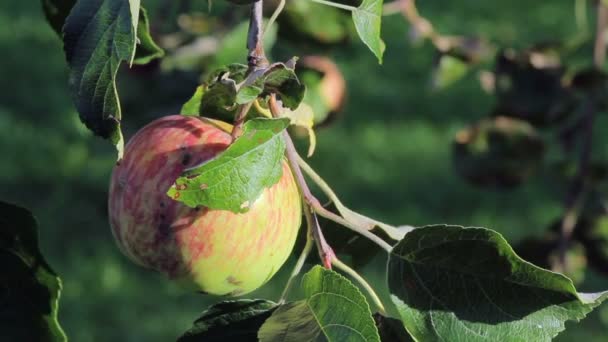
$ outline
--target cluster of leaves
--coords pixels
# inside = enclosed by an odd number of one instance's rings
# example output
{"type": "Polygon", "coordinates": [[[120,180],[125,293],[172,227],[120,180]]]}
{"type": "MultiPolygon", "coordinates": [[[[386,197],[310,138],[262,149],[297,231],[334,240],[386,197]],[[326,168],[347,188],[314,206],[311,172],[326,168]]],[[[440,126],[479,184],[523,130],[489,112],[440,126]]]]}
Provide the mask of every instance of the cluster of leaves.
{"type": "Polygon", "coordinates": [[[389,291],[401,321],[378,314],[373,315],[365,298],[347,279],[332,271],[316,266],[302,278],[303,299],[294,302],[278,304],[263,300],[244,300],[219,303],[206,310],[193,326],[179,341],[214,341],[230,337],[247,340],[274,341],[339,341],[353,339],[380,341],[382,336],[385,340],[408,341],[412,340],[427,341],[445,340],[464,341],[490,340],[513,341],[517,340],[548,341],[564,330],[565,321],[578,321],[606,298],[608,293],[585,294],[576,292],[571,280],[562,275],[539,268],[518,257],[504,239],[497,233],[487,229],[439,225],[419,228],[407,234],[393,249],[390,255],[387,270],[389,291]]]}

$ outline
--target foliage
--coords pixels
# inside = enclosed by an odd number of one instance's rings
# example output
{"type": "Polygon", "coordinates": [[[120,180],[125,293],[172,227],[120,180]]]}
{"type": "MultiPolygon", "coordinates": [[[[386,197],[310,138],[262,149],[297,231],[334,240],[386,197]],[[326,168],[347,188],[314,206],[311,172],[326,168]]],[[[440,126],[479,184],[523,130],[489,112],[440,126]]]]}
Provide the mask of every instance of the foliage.
{"type": "Polygon", "coordinates": [[[57,314],[59,297],[62,287],[60,279],[47,263],[39,250],[37,224],[35,219],[29,211],[21,207],[0,201],[0,297],[3,303],[0,312],[1,321],[0,328],[3,339],[14,341],[22,340],[41,341],[66,341],[67,339],[58,321],[57,314]]]}
{"type": "MultiPolygon", "coordinates": [[[[529,114],[535,117],[537,110],[531,111],[525,115],[519,115],[518,113],[514,113],[514,110],[507,110],[503,108],[508,108],[504,102],[509,102],[512,97],[518,100],[525,97],[527,94],[522,95],[518,94],[515,95],[506,88],[502,88],[498,87],[493,90],[497,90],[497,101],[501,103],[496,107],[502,109],[495,113],[491,113],[491,115],[507,115],[517,117],[526,120],[531,121],[532,124],[536,126],[535,129],[545,129],[539,126],[542,125],[552,125],[559,121],[560,122],[564,122],[560,120],[568,120],[569,117],[572,121],[572,116],[567,116],[571,114],[567,112],[571,109],[572,102],[571,101],[573,98],[576,102],[577,96],[585,97],[586,92],[589,87],[587,87],[585,81],[580,81],[584,78],[582,73],[576,73],[578,77],[574,77],[570,87],[567,82],[565,87],[559,86],[557,91],[555,93],[560,95],[558,96],[566,100],[568,100],[565,105],[559,104],[559,110],[556,110],[554,114],[553,110],[551,113],[551,118],[555,117],[557,121],[553,121],[553,119],[547,120],[546,121],[543,117],[541,121],[528,120],[529,114]],[[537,123],[542,121],[542,124],[537,123]],[[564,112],[564,109],[568,109],[564,112]],[[554,116],[552,115],[558,113],[554,116]]],[[[236,110],[238,105],[247,104],[254,100],[260,101],[262,105],[260,110],[264,111],[267,106],[266,100],[267,102],[268,98],[266,96],[270,93],[276,93],[276,90],[271,90],[264,94],[264,87],[256,85],[253,81],[248,87],[242,88],[246,90],[241,93],[241,97],[235,96],[234,100],[229,98],[226,103],[221,103],[215,107],[217,111],[223,110],[229,113],[229,115],[233,115],[236,110]]],[[[200,90],[194,96],[192,101],[188,103],[185,110],[186,114],[192,115],[201,114],[200,105],[209,103],[212,104],[212,101],[208,101],[204,99],[208,85],[205,84],[199,88],[200,90]]],[[[357,193],[361,196],[366,188],[364,184],[360,190],[349,190],[353,193],[357,193]]],[[[349,221],[348,214],[343,213],[343,210],[340,210],[341,215],[343,215],[345,219],[351,223],[358,220],[351,218],[349,221]]],[[[237,85],[241,82],[236,82],[230,84],[228,88],[231,92],[231,89],[237,89],[237,85]]],[[[601,94],[601,90],[597,90],[602,88],[600,87],[593,87],[594,92],[601,94]]],[[[454,79],[457,79],[463,75],[462,68],[458,72],[458,77],[454,77],[454,79]]],[[[226,99],[225,94],[221,93],[218,97],[220,99],[226,99]]],[[[467,63],[461,63],[457,65],[469,67],[471,66],[467,63]]],[[[547,131],[542,131],[542,135],[543,139],[546,138],[547,131]]],[[[547,101],[549,106],[554,104],[552,100],[547,101]]],[[[368,129],[368,133],[373,131],[377,133],[379,131],[371,129],[368,129]]],[[[569,139],[563,139],[559,141],[567,143],[569,139]]],[[[353,172],[358,172],[362,173],[365,170],[360,169],[353,172]]],[[[216,83],[220,81],[221,77],[214,79],[216,83]]],[[[408,234],[402,242],[408,239],[411,236],[408,234]]],[[[510,83],[509,82],[517,84],[518,83],[512,80],[504,83],[510,83]]],[[[457,81],[451,81],[447,82],[453,85],[457,81]]],[[[304,103],[308,102],[306,96],[304,96],[304,103]]],[[[384,140],[381,138],[377,138],[376,136],[375,141],[384,140]]],[[[329,169],[329,165],[336,165],[331,163],[324,167],[329,169]]],[[[597,104],[601,109],[601,104],[598,100],[597,104]]],[[[532,177],[525,177],[525,180],[532,179],[532,177]]],[[[559,74],[560,76],[560,81],[562,76],[567,77],[563,74],[559,74]]],[[[572,124],[572,127],[576,127],[576,122],[572,124]]],[[[493,74],[500,76],[498,71],[493,74]]],[[[500,86],[504,84],[502,83],[498,83],[496,85],[500,86]]],[[[517,109],[523,108],[522,106],[517,106],[517,109]]],[[[252,117],[253,116],[260,113],[252,113],[252,117]]],[[[415,132],[410,133],[415,136],[417,136],[415,132]]],[[[593,238],[593,240],[598,240],[601,238],[593,238]]],[[[574,131],[581,132],[580,130],[574,129],[574,131]]],[[[446,86],[444,81],[442,82],[443,86],[446,86]]],[[[602,96],[595,96],[596,99],[602,96]]],[[[366,135],[371,136],[371,132],[366,135]]],[[[385,237],[385,239],[390,241],[390,239],[385,237]]],[[[237,210],[234,206],[232,209],[237,210]]],[[[378,39],[379,37],[379,29],[378,31],[378,39]]],[[[537,158],[533,158],[534,160],[539,159],[537,158]]],[[[578,314],[573,315],[578,317],[578,314]]],[[[239,81],[244,81],[244,77],[243,79],[239,81]]],[[[572,123],[570,120],[568,124],[572,123]]],[[[349,197],[353,196],[351,193],[349,197]]],[[[525,75],[528,71],[524,72],[525,75]]],[[[306,83],[305,81],[300,83],[306,83]]],[[[560,85],[564,85],[561,82],[560,85]]],[[[191,90],[194,89],[194,85],[191,90]]],[[[373,206],[369,207],[373,209],[373,206]]],[[[390,88],[388,91],[391,92],[390,88]]],[[[353,10],[353,15],[355,13],[353,10]]],[[[377,49],[373,51],[376,52],[377,49]]],[[[252,122],[251,120],[247,122],[252,122]]],[[[565,133],[570,133],[569,131],[565,133]]],[[[573,178],[578,178],[577,176],[573,178]]],[[[548,266],[553,266],[552,264],[548,266]]],[[[206,70],[207,72],[210,70],[206,70]]],[[[373,122],[373,120],[369,122],[373,122]]],[[[137,48],[136,53],[137,55],[137,48]]],[[[140,15],[141,18],[141,12],[140,15]]],[[[134,70],[136,72],[138,71],[134,70]]]]}

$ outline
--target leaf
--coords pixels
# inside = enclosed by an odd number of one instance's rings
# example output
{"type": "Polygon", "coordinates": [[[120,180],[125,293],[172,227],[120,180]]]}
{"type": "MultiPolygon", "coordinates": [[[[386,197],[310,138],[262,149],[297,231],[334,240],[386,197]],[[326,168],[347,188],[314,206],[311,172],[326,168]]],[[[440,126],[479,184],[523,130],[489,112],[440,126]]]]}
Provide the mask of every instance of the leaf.
{"type": "Polygon", "coordinates": [[[203,96],[205,92],[204,86],[198,86],[194,94],[182,107],[180,111],[180,115],[191,116],[198,116],[200,112],[201,105],[203,96]]]}
{"type": "Polygon", "coordinates": [[[237,90],[237,86],[235,81],[229,78],[225,77],[215,83],[211,84],[206,90],[202,97],[199,114],[206,116],[213,116],[222,117],[231,116],[232,108],[236,104],[237,90]]]}
{"type": "Polygon", "coordinates": [[[67,339],[57,319],[58,302],[62,286],[60,280],[45,260],[38,247],[37,224],[31,213],[26,209],[0,201],[0,300],[2,304],[0,308],[0,330],[4,341],[66,341],[67,339]]]}
{"type": "Polygon", "coordinates": [[[165,54],[164,50],[155,43],[150,33],[150,26],[147,11],[142,7],[140,7],[139,22],[137,26],[137,37],[138,43],[133,63],[141,65],[145,65],[155,59],[162,58],[165,54]]]}
{"type": "Polygon", "coordinates": [[[254,119],[248,121],[244,124],[242,136],[237,139],[222,153],[218,157],[186,171],[167,192],[169,196],[191,207],[204,206],[211,209],[228,210],[238,213],[248,212],[249,208],[261,194],[264,189],[270,187],[279,181],[282,175],[282,164],[285,145],[282,135],[283,130],[290,124],[288,119],[254,119]]]}
{"type": "MultiPolygon", "coordinates": [[[[283,106],[295,111],[305,97],[306,88],[299,80],[293,67],[283,63],[275,63],[269,67],[269,68],[264,75],[265,76],[264,85],[264,93],[275,93],[279,95],[282,102],[283,106]]],[[[296,59],[294,58],[287,63],[295,65],[296,59]]]]}
{"type": "Polygon", "coordinates": [[[77,2],[67,18],[64,28],[64,48],[70,69],[69,76],[70,90],[81,119],[90,130],[104,138],[108,138],[116,145],[118,152],[118,158],[121,159],[124,148],[124,140],[120,129],[121,111],[116,85],[116,76],[118,68],[124,60],[132,64],[135,54],[136,35],[139,12],[139,0],[92,0],[77,2]]]}
{"type": "Polygon", "coordinates": [[[302,284],[306,299],[284,305],[275,310],[270,318],[263,324],[258,333],[259,342],[340,341],[380,341],[369,306],[361,292],[348,280],[334,271],[325,269],[320,266],[316,266],[303,277],[302,284]]]}
{"type": "Polygon", "coordinates": [[[353,20],[357,31],[361,39],[376,56],[380,64],[382,63],[383,55],[385,49],[385,45],[381,38],[381,26],[382,14],[383,0],[363,0],[362,4],[359,7],[352,11],[353,20]]]}
{"type": "MultiPolygon", "coordinates": [[[[153,60],[164,56],[164,52],[153,40],[150,34],[150,27],[147,12],[143,7],[140,7],[139,22],[137,26],[137,34],[138,44],[136,49],[136,53],[134,61],[135,64],[146,64],[153,60]]],[[[63,35],[62,29],[66,19],[77,0],[41,0],[44,12],[48,22],[54,30],[59,36],[63,35]]]]}
{"type": "Polygon", "coordinates": [[[205,310],[200,318],[195,321],[193,327],[178,339],[177,342],[196,342],[200,341],[211,342],[216,341],[220,342],[229,341],[257,341],[257,334],[260,327],[278,305],[270,301],[258,299],[254,300],[244,299],[243,300],[227,301],[215,304],[205,310]]]}
{"type": "Polygon", "coordinates": [[[309,147],[307,156],[310,157],[314,154],[314,152],[316,145],[316,136],[313,128],[314,122],[314,113],[311,106],[310,106],[305,103],[301,103],[296,110],[284,110],[281,114],[282,117],[285,117],[290,119],[292,125],[298,126],[303,128],[307,131],[309,138],[309,147]]]}
{"type": "Polygon", "coordinates": [[[463,78],[469,70],[469,65],[464,61],[456,57],[455,57],[446,54],[439,57],[433,73],[433,86],[437,89],[444,89],[452,85],[463,78]]]}
{"type": "Polygon", "coordinates": [[[388,267],[388,282],[392,300],[396,305],[407,330],[416,340],[429,341],[549,341],[564,329],[564,323],[569,320],[579,321],[608,296],[607,292],[588,294],[577,293],[571,280],[560,274],[539,268],[519,258],[500,234],[486,228],[465,228],[457,226],[435,225],[416,229],[405,235],[404,239],[395,246],[390,256],[388,267]]]}

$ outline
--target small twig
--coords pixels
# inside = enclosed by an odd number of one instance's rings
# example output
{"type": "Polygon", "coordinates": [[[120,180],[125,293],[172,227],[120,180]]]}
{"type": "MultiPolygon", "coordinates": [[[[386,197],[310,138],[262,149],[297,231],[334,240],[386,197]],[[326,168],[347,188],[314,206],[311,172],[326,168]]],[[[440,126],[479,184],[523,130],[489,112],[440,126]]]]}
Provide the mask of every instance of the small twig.
{"type": "Polygon", "coordinates": [[[286,1],[287,0],[280,0],[280,1],[277,7],[270,18],[267,24],[263,34],[263,37],[265,37],[269,30],[285,7],[286,1]]]}
{"type": "MultiPolygon", "coordinates": [[[[306,241],[304,248],[297,261],[284,289],[278,302],[279,304],[283,304],[286,300],[294,280],[301,271],[306,260],[312,249],[313,245],[312,228],[309,223],[306,241]]],[[[303,209],[306,210],[306,207],[303,209]]]]}
{"type": "MultiPolygon", "coordinates": [[[[597,110],[595,103],[595,99],[588,99],[584,105],[583,122],[581,137],[581,149],[577,174],[572,181],[571,185],[565,200],[565,209],[561,224],[559,247],[559,264],[554,266],[557,270],[564,271],[568,271],[568,267],[566,257],[569,244],[574,230],[578,221],[581,208],[583,205],[587,191],[587,179],[591,162],[593,143],[593,128],[595,121],[597,110]]],[[[598,1],[597,10],[597,20],[596,35],[594,47],[594,64],[597,69],[601,69],[605,61],[606,55],[606,28],[608,25],[608,9],[603,1],[598,1]]]]}
{"type": "Polygon", "coordinates": [[[325,208],[317,201],[312,207],[315,212],[320,216],[335,222],[371,240],[388,253],[391,253],[392,249],[392,246],[379,237],[374,234],[370,231],[363,228],[357,226],[325,208]]]}
{"type": "Polygon", "coordinates": [[[308,165],[302,157],[298,155],[298,163],[301,168],[314,183],[318,185],[322,192],[326,194],[331,202],[333,202],[340,213],[347,221],[354,221],[353,224],[357,221],[364,221],[365,225],[359,224],[355,224],[362,229],[370,230],[376,227],[381,229],[392,239],[398,241],[404,237],[406,233],[414,229],[413,227],[405,226],[398,228],[362,215],[351,210],[342,203],[335,193],[323,178],[315,172],[313,168],[308,165]],[[350,220],[349,217],[354,217],[357,219],[350,220]]]}
{"type": "Polygon", "coordinates": [[[242,134],[242,128],[248,113],[253,104],[252,102],[248,103],[240,106],[238,111],[235,117],[233,128],[231,134],[233,141],[237,138],[242,134]]]}
{"type": "Polygon", "coordinates": [[[367,292],[377,307],[379,313],[386,316],[386,310],[382,302],[379,297],[373,289],[365,279],[354,270],[347,265],[342,262],[337,258],[333,258],[332,264],[338,269],[346,273],[360,284],[367,292]]]}
{"type": "Polygon", "coordinates": [[[608,26],[608,8],[604,0],[599,0],[597,7],[597,19],[596,36],[594,48],[594,63],[597,68],[600,69],[603,67],[605,61],[606,55],[606,30],[608,26]]]}
{"type": "MultiPolygon", "coordinates": [[[[335,255],[334,251],[327,243],[325,239],[316,217],[312,209],[316,206],[320,206],[320,202],[316,199],[310,190],[305,180],[301,170],[297,162],[297,153],[292,140],[287,131],[284,131],[283,134],[286,146],[286,155],[289,165],[298,185],[302,197],[305,203],[305,213],[307,221],[312,225],[312,233],[321,259],[325,267],[331,268],[331,261],[335,255]]],[[[276,99],[276,95],[273,94],[270,96],[269,107],[273,117],[280,117],[280,109],[276,99]]]]}
{"type": "Polygon", "coordinates": [[[310,0],[313,2],[321,4],[328,6],[337,8],[349,11],[355,11],[358,9],[355,7],[351,6],[334,2],[330,1],[322,0],[310,0]]]}

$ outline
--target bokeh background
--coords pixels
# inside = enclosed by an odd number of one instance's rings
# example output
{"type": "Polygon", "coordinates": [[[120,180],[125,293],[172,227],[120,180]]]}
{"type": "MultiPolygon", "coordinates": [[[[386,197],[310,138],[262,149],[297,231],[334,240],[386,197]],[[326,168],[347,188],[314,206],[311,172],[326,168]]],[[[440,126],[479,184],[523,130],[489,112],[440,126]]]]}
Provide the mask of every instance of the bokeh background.
{"type": "MultiPolygon", "coordinates": [[[[67,90],[67,70],[60,40],[47,24],[38,1],[0,1],[0,198],[29,207],[39,219],[42,250],[65,284],[60,304],[60,321],[72,341],[171,341],[185,331],[201,311],[215,299],[187,292],[156,274],[136,267],[120,254],[111,237],[106,210],[108,184],[116,153],[109,143],[93,136],[80,122],[67,90]]],[[[272,53],[278,57],[314,52],[329,55],[343,71],[349,93],[341,116],[331,125],[318,130],[318,147],[310,163],[334,188],[346,204],[356,210],[389,223],[419,226],[434,223],[446,223],[493,228],[515,243],[528,236],[540,236],[561,214],[566,185],[542,171],[522,187],[508,191],[486,191],[467,184],[453,170],[451,148],[455,132],[487,115],[494,105],[494,99],[481,89],[476,69],[454,84],[441,89],[432,86],[436,51],[430,43],[413,44],[407,22],[398,15],[384,18],[383,37],[388,47],[382,67],[357,39],[350,39],[336,47],[315,47],[294,42],[289,33],[281,32],[272,53]]],[[[573,13],[573,1],[495,1],[463,0],[455,1],[420,1],[419,9],[441,33],[478,35],[504,46],[521,47],[542,40],[553,40],[571,36],[577,31],[573,13]]],[[[129,137],[135,130],[156,117],[176,113],[193,92],[210,57],[185,56],[163,64],[120,73],[120,92],[123,106],[125,135],[129,137]]],[[[189,36],[211,37],[218,31],[225,32],[247,15],[245,10],[214,1],[210,12],[206,1],[191,1],[189,5],[196,13],[194,25],[179,13],[189,1],[178,2],[145,0],[156,34],[176,33],[179,27],[194,27],[189,36]]],[[[569,329],[557,338],[561,341],[604,341],[608,335],[608,306],[603,305],[580,324],[568,324],[569,329]]],[[[288,264],[275,279],[253,295],[276,300],[289,270],[288,264]]],[[[383,257],[378,257],[364,268],[364,273],[383,292],[383,257]]],[[[606,119],[601,115],[597,122],[595,153],[607,156],[606,119]]],[[[608,280],[588,270],[581,291],[598,291],[608,288],[608,280]]],[[[592,45],[582,45],[582,50],[589,58],[592,45]]],[[[246,51],[238,46],[235,51],[244,60],[246,51]]]]}

